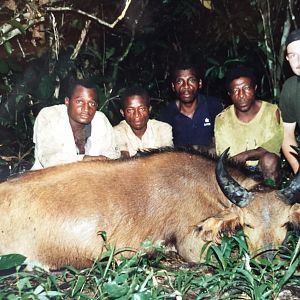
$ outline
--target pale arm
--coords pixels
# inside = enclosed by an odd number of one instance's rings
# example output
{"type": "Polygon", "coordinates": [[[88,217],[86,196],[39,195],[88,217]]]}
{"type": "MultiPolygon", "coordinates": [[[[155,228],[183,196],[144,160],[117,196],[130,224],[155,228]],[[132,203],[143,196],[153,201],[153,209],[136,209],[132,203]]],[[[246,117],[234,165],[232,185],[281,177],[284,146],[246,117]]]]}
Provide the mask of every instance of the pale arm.
{"type": "Polygon", "coordinates": [[[161,130],[161,135],[162,147],[172,147],[174,146],[173,141],[172,127],[170,126],[167,124],[165,125],[168,125],[163,128],[162,129],[164,130],[161,130]]]}
{"type": "Polygon", "coordinates": [[[282,146],[282,150],[285,157],[289,163],[294,173],[296,173],[297,172],[299,167],[299,163],[295,156],[290,153],[297,153],[290,146],[290,145],[297,146],[295,135],[296,122],[292,123],[283,123],[284,129],[284,137],[282,146]]]}

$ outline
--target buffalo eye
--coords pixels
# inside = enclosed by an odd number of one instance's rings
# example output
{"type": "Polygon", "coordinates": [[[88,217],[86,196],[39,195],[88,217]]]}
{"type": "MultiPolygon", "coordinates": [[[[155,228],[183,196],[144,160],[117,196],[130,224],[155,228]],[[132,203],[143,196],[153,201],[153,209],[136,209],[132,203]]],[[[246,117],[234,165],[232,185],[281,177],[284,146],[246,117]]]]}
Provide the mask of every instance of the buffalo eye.
{"type": "Polygon", "coordinates": [[[289,228],[292,226],[290,222],[286,222],[280,227],[284,227],[289,228]]]}
{"type": "Polygon", "coordinates": [[[251,229],[254,229],[254,227],[249,224],[244,224],[245,226],[251,229]]]}

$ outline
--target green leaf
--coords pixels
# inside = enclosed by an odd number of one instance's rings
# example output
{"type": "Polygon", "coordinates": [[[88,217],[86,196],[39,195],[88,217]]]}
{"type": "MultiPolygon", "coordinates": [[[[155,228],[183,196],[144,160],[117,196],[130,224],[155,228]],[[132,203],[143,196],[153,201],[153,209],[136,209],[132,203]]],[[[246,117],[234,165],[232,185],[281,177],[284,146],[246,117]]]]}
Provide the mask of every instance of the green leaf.
{"type": "Polygon", "coordinates": [[[141,247],[146,248],[144,249],[149,249],[153,248],[153,244],[150,240],[146,240],[141,243],[141,247]]]}
{"type": "Polygon", "coordinates": [[[286,282],[287,284],[287,282],[295,272],[298,266],[299,266],[300,260],[298,259],[297,259],[290,265],[288,269],[285,273],[284,275],[279,282],[277,286],[277,288],[279,291],[286,282]]]}
{"type": "Polygon", "coordinates": [[[7,254],[9,255],[4,255],[0,256],[0,270],[4,270],[12,268],[18,266],[22,265],[26,259],[26,257],[22,255],[18,254],[7,254]]]}
{"type": "Polygon", "coordinates": [[[149,300],[153,299],[153,297],[150,292],[146,291],[146,292],[137,293],[133,294],[131,299],[134,300],[149,300]]]}
{"type": "Polygon", "coordinates": [[[14,58],[10,57],[7,61],[9,68],[10,69],[13,71],[18,72],[22,72],[23,70],[23,69],[20,63],[14,58]]]}
{"type": "Polygon", "coordinates": [[[38,88],[38,96],[39,96],[43,99],[48,99],[53,95],[55,88],[54,82],[52,77],[51,77],[47,75],[43,75],[41,79],[38,88]]]}
{"type": "Polygon", "coordinates": [[[118,275],[117,275],[115,279],[115,282],[118,284],[123,284],[128,278],[128,273],[122,273],[118,275]]]}
{"type": "Polygon", "coordinates": [[[103,240],[103,241],[107,241],[107,233],[104,231],[99,231],[98,230],[97,235],[100,235],[103,240]]]}
{"type": "Polygon", "coordinates": [[[86,282],[86,278],[84,276],[80,275],[79,275],[75,285],[72,291],[72,297],[73,297],[78,293],[85,283],[86,282]]]}
{"type": "Polygon", "coordinates": [[[30,286],[31,288],[30,278],[28,277],[24,277],[26,278],[22,278],[18,280],[17,285],[17,286],[19,290],[23,290],[25,286],[29,288],[30,286]]]}
{"type": "Polygon", "coordinates": [[[212,247],[211,245],[211,248],[216,255],[218,259],[222,266],[222,269],[225,270],[226,268],[227,263],[226,262],[224,259],[223,255],[219,248],[217,246],[213,245],[212,247]]]}
{"type": "Polygon", "coordinates": [[[25,29],[22,25],[21,23],[16,20],[10,20],[9,23],[14,27],[18,29],[19,29],[22,34],[26,34],[26,30],[25,29]]]}
{"type": "Polygon", "coordinates": [[[42,285],[38,285],[35,289],[33,293],[37,295],[43,292],[44,291],[44,287],[42,285]]]}
{"type": "Polygon", "coordinates": [[[107,60],[108,59],[115,53],[115,48],[111,48],[107,50],[105,55],[107,60]]]}
{"type": "Polygon", "coordinates": [[[7,74],[9,71],[9,66],[6,61],[5,61],[1,59],[0,60],[0,73],[5,74],[7,74]]]}
{"type": "Polygon", "coordinates": [[[254,280],[253,276],[249,271],[239,268],[237,268],[237,272],[243,274],[244,276],[248,281],[251,285],[252,286],[254,286],[254,280]]]}
{"type": "Polygon", "coordinates": [[[17,300],[20,298],[16,296],[17,295],[11,294],[9,296],[8,294],[7,300],[17,300]]]}
{"type": "Polygon", "coordinates": [[[18,105],[25,97],[26,96],[22,94],[18,94],[20,95],[17,95],[15,99],[16,105],[18,105]]]}
{"type": "Polygon", "coordinates": [[[201,4],[206,8],[210,10],[212,9],[212,1],[210,0],[200,0],[201,4]]]}
{"type": "Polygon", "coordinates": [[[116,282],[110,282],[112,283],[107,283],[103,285],[103,289],[108,293],[109,297],[118,298],[125,295],[129,289],[129,286],[127,285],[123,285],[119,286],[116,282]]]}
{"type": "Polygon", "coordinates": [[[10,42],[8,41],[7,40],[4,44],[4,47],[7,53],[10,55],[12,54],[12,46],[10,42]]]}

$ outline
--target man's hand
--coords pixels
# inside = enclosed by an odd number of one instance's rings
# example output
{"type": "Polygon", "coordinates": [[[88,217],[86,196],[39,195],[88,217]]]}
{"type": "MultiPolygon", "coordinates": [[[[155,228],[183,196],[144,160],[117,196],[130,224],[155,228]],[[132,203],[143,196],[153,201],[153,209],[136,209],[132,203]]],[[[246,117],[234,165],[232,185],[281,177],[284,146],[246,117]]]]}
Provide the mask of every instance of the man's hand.
{"type": "Polygon", "coordinates": [[[251,161],[260,160],[268,151],[261,147],[259,147],[255,149],[242,152],[232,157],[235,160],[242,163],[246,163],[246,161],[251,161]]]}
{"type": "Polygon", "coordinates": [[[241,163],[244,163],[245,164],[248,159],[249,161],[248,156],[248,155],[247,151],[240,153],[232,157],[232,159],[241,163]]]}

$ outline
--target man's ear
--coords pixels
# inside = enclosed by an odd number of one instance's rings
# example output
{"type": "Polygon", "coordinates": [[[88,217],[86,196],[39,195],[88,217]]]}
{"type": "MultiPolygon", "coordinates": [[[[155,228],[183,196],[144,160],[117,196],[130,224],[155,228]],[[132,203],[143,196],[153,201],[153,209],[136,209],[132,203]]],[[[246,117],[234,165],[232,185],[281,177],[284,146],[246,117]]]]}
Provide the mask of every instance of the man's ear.
{"type": "Polygon", "coordinates": [[[70,100],[68,97],[65,97],[64,102],[66,106],[69,106],[70,100]]]}
{"type": "Polygon", "coordinates": [[[199,79],[199,89],[203,88],[202,87],[202,79],[199,79]]]}
{"type": "Polygon", "coordinates": [[[120,109],[120,112],[123,117],[124,117],[124,113],[123,109],[120,109]]]}

